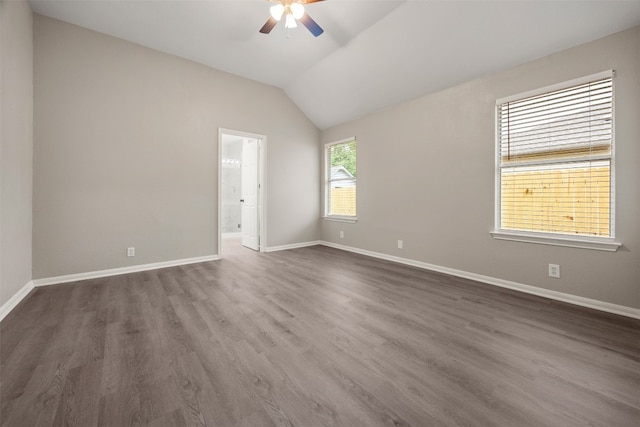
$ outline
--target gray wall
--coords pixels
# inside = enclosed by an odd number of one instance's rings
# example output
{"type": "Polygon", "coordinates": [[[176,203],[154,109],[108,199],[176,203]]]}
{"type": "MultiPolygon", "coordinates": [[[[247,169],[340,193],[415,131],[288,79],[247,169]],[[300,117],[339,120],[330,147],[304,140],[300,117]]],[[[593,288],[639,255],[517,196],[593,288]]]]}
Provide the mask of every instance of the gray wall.
{"type": "Polygon", "coordinates": [[[32,195],[33,117],[33,20],[31,10],[26,1],[1,1],[0,6],[0,133],[0,276],[0,306],[4,305],[11,297],[31,280],[32,268],[32,195]]]}
{"type": "Polygon", "coordinates": [[[142,264],[212,255],[217,253],[217,201],[218,157],[217,140],[219,127],[267,135],[267,247],[315,240],[319,237],[318,130],[280,89],[232,75],[118,39],[35,14],[34,46],[35,50],[34,217],[33,278],[41,278],[142,264]],[[126,258],[127,246],[136,246],[136,258],[126,258]]]}
{"type": "Polygon", "coordinates": [[[503,72],[475,80],[432,95],[428,95],[360,119],[323,131],[321,137],[323,144],[355,135],[358,142],[358,223],[352,224],[322,221],[322,238],[327,241],[598,300],[640,309],[640,54],[640,26],[503,72]],[[599,72],[615,68],[616,126],[616,240],[624,244],[616,253],[494,240],[489,232],[494,226],[495,104],[496,99],[599,72]],[[548,263],[561,264],[561,280],[548,278],[548,263]],[[397,239],[404,239],[404,250],[397,250],[397,239]],[[346,232],[343,240],[339,238],[339,230],[346,232]]]}

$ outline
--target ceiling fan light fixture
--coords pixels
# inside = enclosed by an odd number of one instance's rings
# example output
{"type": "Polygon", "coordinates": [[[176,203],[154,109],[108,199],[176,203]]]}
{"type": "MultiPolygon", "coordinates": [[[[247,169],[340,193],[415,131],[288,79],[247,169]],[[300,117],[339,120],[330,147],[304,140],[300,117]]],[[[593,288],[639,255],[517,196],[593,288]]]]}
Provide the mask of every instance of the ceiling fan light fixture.
{"type": "MultiPolygon", "coordinates": [[[[314,37],[320,36],[324,31],[306,12],[304,5],[323,1],[325,0],[266,0],[274,4],[270,8],[270,16],[263,26],[258,31],[263,34],[269,34],[284,17],[284,25],[286,29],[297,28],[298,21],[312,33],[314,37]]],[[[289,33],[287,32],[287,37],[289,33]]]]}
{"type": "Polygon", "coordinates": [[[276,4],[278,5],[271,6],[270,9],[270,13],[273,18],[278,21],[280,21],[285,10],[285,8],[283,4],[276,4]]]}
{"type": "Polygon", "coordinates": [[[304,15],[305,11],[304,12],[304,7],[302,4],[298,3],[292,3],[290,6],[291,11],[294,18],[298,20],[304,15]]]}
{"type": "Polygon", "coordinates": [[[290,28],[296,28],[297,26],[296,20],[292,14],[288,14],[286,15],[285,28],[289,29],[290,28]]]}

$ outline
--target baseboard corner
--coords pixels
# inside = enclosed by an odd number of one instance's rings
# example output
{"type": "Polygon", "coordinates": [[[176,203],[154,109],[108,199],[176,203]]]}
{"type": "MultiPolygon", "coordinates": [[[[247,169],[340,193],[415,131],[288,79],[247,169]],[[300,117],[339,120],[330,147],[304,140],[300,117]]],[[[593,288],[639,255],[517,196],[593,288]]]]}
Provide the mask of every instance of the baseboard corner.
{"type": "Polygon", "coordinates": [[[23,301],[26,296],[34,289],[34,281],[30,280],[4,304],[0,308],[0,321],[2,321],[19,303],[23,301]]]}

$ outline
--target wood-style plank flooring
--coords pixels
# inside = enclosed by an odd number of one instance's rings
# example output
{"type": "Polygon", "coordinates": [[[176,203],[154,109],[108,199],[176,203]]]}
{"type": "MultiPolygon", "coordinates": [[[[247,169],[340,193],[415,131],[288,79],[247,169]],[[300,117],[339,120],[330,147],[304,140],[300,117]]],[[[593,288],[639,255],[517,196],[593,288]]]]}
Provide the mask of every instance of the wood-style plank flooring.
{"type": "Polygon", "coordinates": [[[469,281],[320,246],[265,254],[255,253],[226,240],[224,260],[38,288],[0,323],[0,425],[5,426],[304,426],[640,426],[640,322],[469,281]]]}

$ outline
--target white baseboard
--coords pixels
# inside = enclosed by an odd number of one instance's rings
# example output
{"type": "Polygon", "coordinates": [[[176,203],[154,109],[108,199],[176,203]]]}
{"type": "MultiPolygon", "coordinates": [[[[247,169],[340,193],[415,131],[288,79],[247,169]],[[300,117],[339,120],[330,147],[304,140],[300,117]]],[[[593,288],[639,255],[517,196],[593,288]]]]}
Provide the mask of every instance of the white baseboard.
{"type": "Polygon", "coordinates": [[[118,275],[137,272],[152,270],[190,264],[211,261],[221,259],[218,255],[207,256],[183,259],[154,263],[118,268],[89,272],[66,275],[48,278],[38,279],[33,280],[33,285],[37,287],[77,281],[118,275]]]}
{"type": "Polygon", "coordinates": [[[27,296],[34,287],[34,281],[29,281],[15,294],[4,304],[0,308],[0,321],[4,319],[23,299],[27,296]]]}
{"type": "Polygon", "coordinates": [[[514,282],[455,269],[385,254],[343,245],[325,241],[320,241],[321,245],[390,261],[447,274],[518,291],[551,299],[615,314],[637,319],[640,319],[640,309],[633,308],[560,292],[514,282]]]}
{"type": "MultiPolygon", "coordinates": [[[[321,245],[416,267],[439,272],[543,297],[593,309],[637,319],[640,319],[640,309],[633,308],[532,286],[464,271],[366,250],[325,241],[312,241],[294,244],[267,247],[266,251],[270,252],[321,245]]],[[[189,264],[218,260],[218,255],[207,256],[119,268],[32,280],[26,284],[0,308],[0,321],[6,317],[29,293],[35,287],[117,275],[150,270],[189,264]]]]}
{"type": "Polygon", "coordinates": [[[308,241],[310,242],[306,242],[290,244],[277,246],[267,247],[265,251],[268,252],[273,252],[277,251],[294,249],[307,247],[312,246],[316,246],[324,243],[321,241],[308,241]]]}

